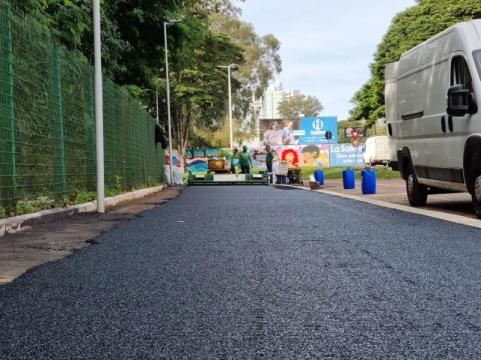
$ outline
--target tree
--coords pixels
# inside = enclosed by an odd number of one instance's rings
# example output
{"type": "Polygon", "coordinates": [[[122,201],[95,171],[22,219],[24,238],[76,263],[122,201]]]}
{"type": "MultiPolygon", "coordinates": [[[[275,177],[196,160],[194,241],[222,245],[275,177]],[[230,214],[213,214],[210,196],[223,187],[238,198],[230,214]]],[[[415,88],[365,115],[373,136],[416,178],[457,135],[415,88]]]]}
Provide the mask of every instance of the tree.
{"type": "Polygon", "coordinates": [[[225,113],[225,100],[227,93],[226,80],[226,72],[218,66],[232,63],[243,64],[244,61],[241,48],[231,42],[229,38],[224,35],[211,32],[207,20],[193,18],[178,25],[176,31],[172,31],[174,36],[174,45],[171,55],[172,114],[173,118],[173,133],[179,150],[183,156],[188,146],[189,134],[198,129],[204,129],[215,131],[222,127],[225,113]]]}
{"type": "MultiPolygon", "coordinates": [[[[117,83],[124,86],[154,114],[155,104],[154,98],[141,90],[146,88],[158,91],[165,95],[165,78],[163,22],[169,19],[182,18],[182,23],[169,27],[168,33],[174,144],[183,154],[190,138],[201,141],[192,133],[200,129],[214,132],[223,127],[226,110],[227,86],[227,74],[219,65],[234,63],[239,64],[239,71],[233,79],[233,90],[236,95],[234,110],[235,118],[242,118],[251,108],[252,96],[261,93],[275,73],[280,71],[279,42],[271,35],[260,38],[253,30],[251,26],[238,21],[239,10],[231,0],[158,0],[154,1],[136,0],[103,0],[102,5],[102,25],[104,72],[117,83]],[[229,28],[229,22],[243,28],[244,32],[238,37],[234,29],[229,28]],[[226,19],[222,29],[214,24],[217,18],[226,19]]],[[[76,50],[92,62],[93,58],[92,37],[92,2],[83,0],[10,0],[24,11],[32,15],[41,23],[53,29],[54,33],[67,48],[76,50]]],[[[167,129],[165,97],[160,104],[161,127],[167,129]]],[[[246,125],[241,123],[239,132],[245,133],[246,125]]],[[[251,123],[247,125],[252,129],[255,125],[251,123]]]]}
{"type": "Polygon", "coordinates": [[[469,0],[419,0],[418,4],[400,13],[394,17],[391,25],[380,44],[374,57],[374,62],[370,65],[371,71],[371,78],[353,97],[354,107],[351,111],[351,119],[368,119],[370,126],[379,118],[385,116],[384,105],[384,69],[386,64],[399,60],[401,54],[449,27],[459,22],[481,17],[481,2],[469,0]]]}
{"type": "Polygon", "coordinates": [[[323,110],[323,106],[317,98],[313,96],[308,96],[301,94],[299,95],[295,95],[288,97],[279,103],[278,107],[278,111],[281,117],[288,119],[294,119],[300,116],[298,114],[304,114],[304,116],[316,116],[323,110]]]}
{"type": "Polygon", "coordinates": [[[255,133],[256,125],[256,115],[252,110],[253,100],[261,97],[272,79],[282,71],[282,62],[279,54],[280,44],[279,40],[272,34],[268,34],[261,37],[256,33],[254,28],[251,24],[241,21],[235,13],[229,12],[227,13],[212,13],[209,17],[212,31],[226,35],[236,44],[242,48],[245,61],[232,74],[233,78],[236,83],[237,90],[233,95],[233,114],[237,121],[234,121],[236,139],[243,140],[250,138],[255,133]]]}

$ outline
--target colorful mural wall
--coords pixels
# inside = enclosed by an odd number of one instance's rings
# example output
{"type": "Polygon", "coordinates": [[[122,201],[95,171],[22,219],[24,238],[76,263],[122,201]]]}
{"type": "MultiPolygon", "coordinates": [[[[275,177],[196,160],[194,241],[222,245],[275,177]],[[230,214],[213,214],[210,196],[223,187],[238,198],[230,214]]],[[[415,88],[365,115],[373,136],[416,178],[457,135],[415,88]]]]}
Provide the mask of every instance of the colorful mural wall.
{"type": "Polygon", "coordinates": [[[193,173],[200,172],[204,172],[208,170],[208,159],[217,159],[221,153],[221,149],[194,149],[186,151],[185,157],[188,170],[193,173]]]}
{"type": "MultiPolygon", "coordinates": [[[[275,160],[283,160],[287,161],[290,167],[302,167],[306,166],[325,167],[350,166],[362,166],[362,154],[365,144],[361,144],[358,148],[354,148],[351,144],[320,144],[318,145],[301,145],[273,146],[272,149],[275,153],[275,160]]],[[[188,170],[194,173],[207,171],[209,159],[216,159],[224,155],[229,149],[201,149],[186,151],[186,161],[188,170]]],[[[265,157],[265,147],[251,148],[250,151],[254,168],[266,169],[265,157]]]]}
{"type": "MultiPolygon", "coordinates": [[[[272,148],[276,155],[275,158],[280,160],[284,160],[288,162],[289,167],[317,166],[318,167],[329,167],[329,145],[325,144],[319,145],[308,145],[304,146],[300,145],[296,145],[273,147],[272,148]]],[[[254,149],[253,154],[254,167],[261,168],[266,168],[265,159],[264,147],[258,149],[254,149]]]]}

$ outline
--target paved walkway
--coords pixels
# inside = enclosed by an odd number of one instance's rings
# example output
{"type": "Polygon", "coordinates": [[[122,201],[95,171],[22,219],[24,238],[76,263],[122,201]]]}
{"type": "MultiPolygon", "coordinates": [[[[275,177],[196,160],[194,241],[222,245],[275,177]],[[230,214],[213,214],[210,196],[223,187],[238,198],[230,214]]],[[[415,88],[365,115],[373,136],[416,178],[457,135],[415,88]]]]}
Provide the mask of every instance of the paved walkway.
{"type": "MultiPolygon", "coordinates": [[[[427,205],[420,208],[436,211],[455,214],[472,218],[476,218],[472,207],[470,194],[466,193],[453,193],[449,194],[443,194],[429,195],[427,205]]],[[[391,180],[377,180],[377,194],[367,196],[373,199],[385,201],[396,204],[405,205],[409,205],[408,199],[406,193],[405,184],[404,180],[397,179],[391,180]]],[[[362,193],[360,180],[356,180],[356,189],[352,190],[344,190],[342,180],[326,180],[325,184],[322,188],[326,190],[348,194],[363,196],[362,193]]]]}
{"type": "Polygon", "coordinates": [[[481,232],[472,228],[312,192],[261,187],[198,187],[185,189],[181,196],[99,236],[91,245],[62,260],[42,265],[0,289],[0,359],[286,359],[412,359],[425,358],[452,359],[481,358],[481,232]]]}

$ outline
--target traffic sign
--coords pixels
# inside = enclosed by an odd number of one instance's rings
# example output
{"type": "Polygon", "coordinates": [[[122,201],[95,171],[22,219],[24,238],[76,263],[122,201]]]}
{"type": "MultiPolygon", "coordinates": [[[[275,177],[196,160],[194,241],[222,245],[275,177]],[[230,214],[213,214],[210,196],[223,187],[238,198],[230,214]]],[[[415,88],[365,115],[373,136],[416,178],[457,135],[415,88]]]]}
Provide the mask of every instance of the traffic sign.
{"type": "Polygon", "coordinates": [[[356,130],[353,129],[351,133],[352,135],[352,137],[353,139],[357,139],[359,137],[360,133],[360,131],[356,130]]]}

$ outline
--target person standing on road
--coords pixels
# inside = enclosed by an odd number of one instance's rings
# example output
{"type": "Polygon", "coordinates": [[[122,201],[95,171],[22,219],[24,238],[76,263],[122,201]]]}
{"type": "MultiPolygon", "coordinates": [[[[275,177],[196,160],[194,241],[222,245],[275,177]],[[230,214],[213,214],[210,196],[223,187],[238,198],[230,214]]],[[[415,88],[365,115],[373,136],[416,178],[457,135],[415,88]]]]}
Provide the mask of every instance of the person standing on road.
{"type": "Polygon", "coordinates": [[[233,151],[229,151],[229,152],[226,157],[227,160],[230,161],[230,172],[231,174],[235,174],[236,172],[236,163],[238,160],[239,155],[238,153],[238,149],[234,147],[233,151]]]}
{"type": "Polygon", "coordinates": [[[265,149],[266,151],[266,164],[267,170],[269,177],[269,183],[272,183],[272,179],[273,163],[273,159],[274,157],[273,152],[268,144],[265,149]]]}
{"type": "Polygon", "coordinates": [[[246,145],[243,146],[243,150],[239,155],[239,162],[242,174],[248,174],[250,173],[250,169],[252,166],[252,160],[250,154],[248,153],[248,149],[246,145]]]}

